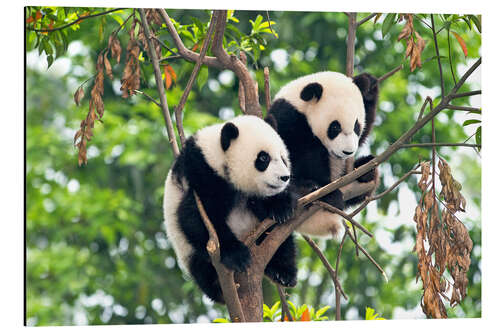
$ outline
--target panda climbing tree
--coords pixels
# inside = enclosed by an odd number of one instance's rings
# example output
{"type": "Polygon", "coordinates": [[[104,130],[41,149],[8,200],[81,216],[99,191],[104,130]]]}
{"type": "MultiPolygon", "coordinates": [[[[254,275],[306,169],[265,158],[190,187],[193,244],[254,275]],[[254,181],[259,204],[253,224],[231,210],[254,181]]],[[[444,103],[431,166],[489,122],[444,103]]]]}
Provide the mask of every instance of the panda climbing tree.
{"type": "MultiPolygon", "coordinates": [[[[177,159],[168,177],[164,202],[168,235],[174,246],[180,264],[210,298],[226,305],[232,321],[261,321],[263,313],[262,281],[265,275],[272,279],[283,297],[283,287],[291,287],[296,283],[293,243],[293,232],[300,233],[320,257],[334,284],[336,299],[336,316],[340,320],[340,298],[347,296],[337,275],[338,267],[327,260],[310,236],[340,235],[339,256],[345,240],[351,240],[359,251],[386,277],[384,270],[357,240],[363,234],[374,236],[356,220],[356,215],[370,202],[383,196],[412,174],[421,174],[423,193],[435,180],[428,167],[436,168],[435,153],[430,164],[422,164],[386,190],[377,195],[378,175],[377,167],[401,149],[411,147],[411,138],[441,111],[456,108],[451,103],[457,98],[481,93],[458,91],[481,63],[481,58],[471,65],[450,90],[441,85],[441,97],[438,104],[427,98],[412,128],[402,129],[400,137],[383,151],[354,159],[357,150],[367,139],[374,126],[377,103],[383,82],[403,67],[399,66],[379,78],[367,73],[354,73],[355,35],[359,26],[377,17],[377,13],[360,19],[356,13],[349,13],[345,73],[330,71],[311,73],[284,85],[272,100],[269,90],[269,72],[265,69],[266,116],[264,120],[257,84],[247,68],[245,52],[237,57],[223,46],[228,21],[228,11],[214,10],[203,37],[195,49],[186,48],[174,22],[163,9],[137,9],[138,16],[131,17],[130,35],[121,90],[128,96],[138,93],[151,98],[139,90],[141,81],[139,59],[140,49],[144,50],[154,72],[159,101],[153,100],[162,111],[170,146],[177,159]],[[202,70],[207,67],[232,71],[239,80],[240,87],[238,96],[244,116],[214,127],[202,129],[192,137],[184,133],[182,115],[191,90],[202,70]],[[171,119],[165,87],[176,76],[173,72],[160,66],[162,41],[156,38],[160,25],[165,25],[173,42],[175,56],[195,64],[187,85],[174,111],[175,121],[171,119]],[[244,177],[255,178],[257,174],[263,176],[261,182],[274,190],[264,195],[249,187],[237,192],[231,187],[244,177]],[[230,160],[237,155],[236,161],[245,161],[241,166],[217,163],[230,160]],[[180,219],[192,222],[193,230],[176,222],[180,219]],[[346,207],[353,207],[354,211],[347,213],[346,207]],[[222,204],[230,198],[231,206],[222,204]],[[252,221],[241,226],[241,221],[252,221]]],[[[75,138],[81,163],[85,163],[87,142],[93,134],[94,121],[104,113],[102,102],[104,73],[110,73],[108,52],[119,61],[116,31],[110,36],[107,50],[98,54],[96,79],[92,91],[90,110],[75,138]]],[[[426,46],[411,24],[413,15],[399,15],[404,25],[399,38],[407,41],[409,64],[412,70],[421,64],[421,53],[426,46]]],[[[443,307],[423,301],[424,312],[430,317],[446,317],[443,307]]],[[[431,207],[423,204],[415,216],[420,230],[431,207]]],[[[418,232],[416,249],[420,261],[425,262],[426,254],[418,244],[422,244],[427,236],[418,232]]],[[[456,210],[462,209],[459,195],[451,188],[446,200],[457,201],[456,210]]],[[[439,299],[440,291],[424,283],[424,293],[439,299]]],[[[434,269],[429,266],[420,268],[421,277],[434,269]]],[[[442,69],[441,58],[437,46],[435,62],[442,69]]],[[[433,17],[429,16],[432,32],[436,34],[433,17]]],[[[75,101],[81,100],[81,91],[77,90],[75,101]]],[[[273,33],[270,22],[267,28],[273,33]]]]}

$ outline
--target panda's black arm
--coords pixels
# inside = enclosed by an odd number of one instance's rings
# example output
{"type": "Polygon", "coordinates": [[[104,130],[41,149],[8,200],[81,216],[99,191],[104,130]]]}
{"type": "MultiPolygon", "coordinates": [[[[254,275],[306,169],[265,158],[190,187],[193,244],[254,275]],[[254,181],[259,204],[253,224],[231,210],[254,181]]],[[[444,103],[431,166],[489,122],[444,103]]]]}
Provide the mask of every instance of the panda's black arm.
{"type": "Polygon", "coordinates": [[[278,194],[270,197],[264,198],[252,197],[248,199],[247,206],[258,219],[262,221],[266,218],[271,218],[279,223],[283,223],[288,220],[292,216],[297,205],[297,201],[300,196],[288,189],[278,194]]]}

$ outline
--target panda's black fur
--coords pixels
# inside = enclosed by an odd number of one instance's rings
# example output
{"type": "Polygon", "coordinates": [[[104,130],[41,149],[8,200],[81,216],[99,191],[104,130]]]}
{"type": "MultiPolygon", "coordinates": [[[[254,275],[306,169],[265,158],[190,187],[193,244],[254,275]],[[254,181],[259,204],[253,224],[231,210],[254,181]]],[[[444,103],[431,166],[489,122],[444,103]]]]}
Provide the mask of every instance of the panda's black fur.
{"type": "MultiPolygon", "coordinates": [[[[304,113],[299,111],[287,98],[293,94],[300,95],[301,101],[313,103],[323,99],[325,93],[323,86],[312,78],[310,82],[305,82],[301,87],[297,86],[282,95],[286,97],[277,96],[270,109],[268,118],[273,118],[277,125],[277,130],[288,148],[292,165],[292,182],[291,186],[304,194],[304,190],[319,188],[333,181],[330,166],[330,154],[318,137],[314,134],[304,113]]],[[[378,85],[377,80],[374,76],[365,73],[353,78],[352,82],[357,86],[362,96],[365,114],[365,120],[362,132],[360,134],[360,126],[357,122],[354,130],[359,138],[359,146],[365,142],[373,126],[375,118],[378,95],[378,85]]],[[[344,201],[341,190],[337,190],[320,199],[342,210],[347,207],[361,203],[371,192],[344,201]]],[[[357,178],[358,183],[369,182],[378,178],[378,173],[375,169],[357,178]]],[[[355,160],[354,169],[372,160],[373,156],[368,155],[355,160]]],[[[332,126],[337,125],[332,123],[328,129],[328,137],[332,139],[339,133],[332,126]]],[[[346,175],[345,168],[337,177],[346,175]]],[[[299,97],[294,97],[296,102],[299,97]]]]}
{"type": "MultiPolygon", "coordinates": [[[[175,161],[171,170],[172,181],[170,186],[176,186],[183,194],[176,211],[177,223],[186,240],[191,246],[193,251],[189,255],[187,270],[201,289],[208,297],[217,302],[224,302],[216,273],[206,249],[209,235],[200,215],[193,193],[197,193],[217,233],[220,245],[220,257],[223,264],[230,269],[239,272],[245,271],[250,263],[250,255],[249,250],[244,244],[233,232],[227,222],[228,216],[237,205],[241,205],[256,216],[259,221],[269,217],[273,218],[279,223],[285,222],[293,213],[296,203],[296,199],[287,189],[275,195],[266,197],[245,193],[238,189],[226,179],[217,173],[212,166],[208,163],[203,150],[197,143],[194,137],[190,137],[186,142],[184,148],[175,161]]],[[[295,286],[297,272],[295,260],[296,251],[292,235],[278,249],[265,269],[265,274],[275,281],[285,286],[295,286]]],[[[221,130],[220,144],[224,152],[228,149],[232,142],[238,135],[238,130],[231,122],[221,130]]],[[[183,254],[177,253],[178,258],[183,254]]],[[[169,228],[167,222],[167,234],[169,228]]]]}

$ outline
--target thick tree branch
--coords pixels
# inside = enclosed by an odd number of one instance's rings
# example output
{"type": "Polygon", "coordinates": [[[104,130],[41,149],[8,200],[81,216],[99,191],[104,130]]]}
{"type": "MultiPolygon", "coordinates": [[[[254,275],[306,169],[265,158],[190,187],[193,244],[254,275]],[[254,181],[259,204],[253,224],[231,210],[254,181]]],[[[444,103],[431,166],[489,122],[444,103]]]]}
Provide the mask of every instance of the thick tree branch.
{"type": "Polygon", "coordinates": [[[231,56],[223,49],[223,40],[226,23],[227,11],[223,10],[216,10],[213,15],[217,15],[214,39],[212,47],[212,51],[218,60],[223,64],[225,68],[232,70],[243,84],[245,96],[245,113],[262,117],[262,113],[259,102],[257,91],[255,88],[255,83],[245,65],[236,56],[232,55],[231,56]]]}
{"type": "Polygon", "coordinates": [[[357,23],[356,22],[357,13],[351,12],[352,13],[347,13],[348,17],[348,28],[347,45],[346,68],[346,75],[349,77],[353,77],[354,69],[354,58],[355,44],[357,23]]]}
{"type": "Polygon", "coordinates": [[[143,27],[145,34],[148,46],[148,53],[153,65],[155,77],[156,82],[160,100],[161,108],[165,123],[170,143],[172,147],[174,155],[178,156],[180,152],[177,143],[172,121],[170,115],[165,91],[163,83],[162,76],[158,59],[155,49],[151,39],[153,38],[152,34],[149,27],[145,14],[144,9],[138,9],[141,17],[141,23],[143,27]]]}
{"type": "Polygon", "coordinates": [[[467,97],[480,94],[483,92],[480,90],[476,90],[474,91],[466,92],[452,95],[452,99],[460,98],[463,97],[467,97]]]}

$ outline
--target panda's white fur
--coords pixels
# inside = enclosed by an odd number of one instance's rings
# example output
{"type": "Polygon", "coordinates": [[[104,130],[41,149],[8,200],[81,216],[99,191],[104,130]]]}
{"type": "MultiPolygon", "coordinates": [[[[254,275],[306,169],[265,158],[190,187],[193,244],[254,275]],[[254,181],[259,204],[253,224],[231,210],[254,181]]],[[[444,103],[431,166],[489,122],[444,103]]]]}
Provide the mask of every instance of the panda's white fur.
{"type": "MultiPolygon", "coordinates": [[[[266,122],[255,116],[246,115],[234,118],[230,121],[238,128],[239,133],[237,138],[225,152],[221,146],[221,131],[224,124],[218,124],[206,127],[198,131],[194,136],[195,143],[201,149],[203,156],[208,164],[215,172],[238,190],[246,194],[267,197],[275,195],[283,191],[288,185],[289,181],[279,180],[283,176],[290,176],[290,164],[288,152],[284,143],[275,130],[266,122]],[[262,173],[255,168],[255,159],[260,151],[266,151],[270,156],[271,160],[267,169],[262,173]]],[[[188,268],[189,259],[193,252],[193,248],[180,228],[177,211],[183,197],[188,190],[187,180],[183,178],[180,185],[174,179],[170,169],[165,184],[165,192],[163,204],[167,235],[177,256],[179,267],[190,276],[188,268]]],[[[260,220],[246,208],[244,202],[238,202],[230,211],[227,222],[231,230],[240,240],[252,230],[260,220]]]]}
{"type": "Polygon", "coordinates": [[[362,96],[358,87],[354,84],[352,79],[341,73],[326,71],[312,74],[301,77],[293,81],[282,87],[275,97],[275,100],[283,98],[293,105],[297,110],[305,115],[312,130],[333,157],[346,158],[351,157],[358,147],[359,136],[354,133],[355,122],[358,120],[362,132],[365,124],[365,110],[362,96]],[[321,98],[317,101],[305,101],[300,98],[301,91],[307,84],[313,82],[320,83],[323,89],[321,98]],[[333,120],[338,120],[342,127],[342,131],[334,140],[330,140],[327,135],[328,127],[333,120]],[[343,151],[353,152],[347,156],[343,151]]]}

